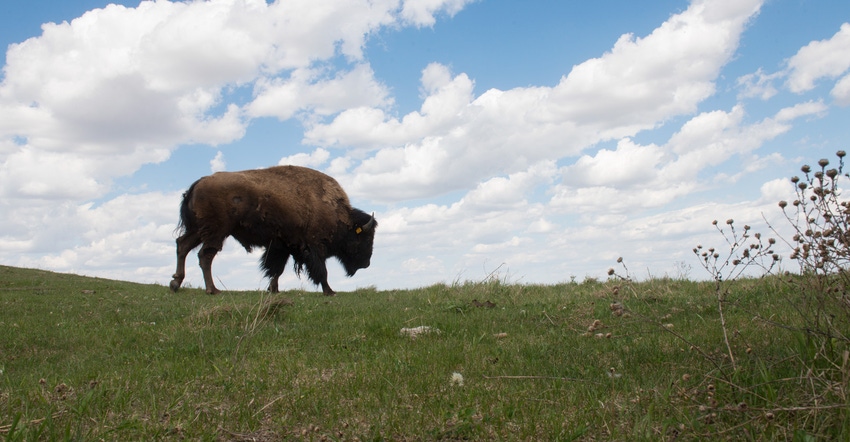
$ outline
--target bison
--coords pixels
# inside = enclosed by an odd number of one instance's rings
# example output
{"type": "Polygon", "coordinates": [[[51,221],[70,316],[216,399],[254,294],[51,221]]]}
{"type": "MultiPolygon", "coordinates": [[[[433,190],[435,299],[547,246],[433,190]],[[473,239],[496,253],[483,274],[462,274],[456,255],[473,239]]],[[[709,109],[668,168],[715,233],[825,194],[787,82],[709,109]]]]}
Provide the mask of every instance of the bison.
{"type": "Polygon", "coordinates": [[[177,251],[177,268],[169,287],[176,292],[185,278],[185,261],[189,252],[200,245],[198,255],[203,274],[206,292],[212,294],[221,292],[214,285],[211,269],[212,262],[228,236],[232,236],[250,253],[255,246],[265,248],[260,263],[270,281],[269,291],[278,293],[278,279],[283,272],[288,260],[292,256],[296,273],[300,274],[305,268],[311,281],[321,286],[324,294],[330,296],[335,294],[327,282],[326,258],[334,257],[340,261],[350,278],[358,270],[370,266],[376,223],[374,216],[352,207],[346,194],[335,179],[318,171],[298,166],[278,166],[269,168],[234,172],[219,172],[195,181],[184,194],[180,209],[179,236],[176,241],[177,251]]]}

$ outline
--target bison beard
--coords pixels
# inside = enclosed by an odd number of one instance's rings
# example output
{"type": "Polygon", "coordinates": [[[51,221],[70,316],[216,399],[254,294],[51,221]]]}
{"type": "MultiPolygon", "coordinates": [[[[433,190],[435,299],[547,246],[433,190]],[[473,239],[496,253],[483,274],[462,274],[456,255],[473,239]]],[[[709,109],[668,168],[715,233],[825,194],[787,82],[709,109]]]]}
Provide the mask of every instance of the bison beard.
{"type": "Polygon", "coordinates": [[[233,236],[249,253],[255,247],[265,247],[260,264],[270,281],[269,288],[270,292],[279,292],[278,281],[291,255],[294,262],[295,271],[300,275],[305,269],[311,281],[321,286],[325,295],[336,294],[327,283],[326,259],[333,256],[340,261],[349,276],[353,276],[357,270],[370,266],[376,222],[373,216],[351,206],[346,194],[334,179],[318,171],[296,166],[278,166],[272,168],[233,172],[220,172],[200,179],[191,185],[184,195],[180,210],[180,235],[177,239],[177,268],[169,287],[177,292],[185,276],[185,261],[189,252],[200,245],[198,255],[207,293],[213,294],[221,292],[214,285],[211,270],[212,261],[228,236],[233,236]]]}

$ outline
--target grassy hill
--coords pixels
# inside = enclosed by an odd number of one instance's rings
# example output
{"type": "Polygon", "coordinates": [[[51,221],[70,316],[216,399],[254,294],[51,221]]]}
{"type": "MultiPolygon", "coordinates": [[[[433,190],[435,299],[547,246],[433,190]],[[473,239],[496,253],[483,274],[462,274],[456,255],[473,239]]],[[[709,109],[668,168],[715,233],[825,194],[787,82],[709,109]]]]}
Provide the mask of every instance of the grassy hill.
{"type": "Polygon", "coordinates": [[[295,291],[272,295],[260,292],[227,292],[213,297],[191,288],[173,294],[165,287],[0,266],[0,437],[9,440],[63,439],[102,440],[202,439],[209,440],[641,440],[754,439],[847,440],[850,436],[847,350],[841,341],[828,349],[795,328],[794,295],[778,277],[729,282],[729,296],[720,304],[714,284],[667,279],[636,283],[616,280],[543,286],[507,284],[498,280],[393,291],[360,290],[328,298],[318,293],[295,291]]]}

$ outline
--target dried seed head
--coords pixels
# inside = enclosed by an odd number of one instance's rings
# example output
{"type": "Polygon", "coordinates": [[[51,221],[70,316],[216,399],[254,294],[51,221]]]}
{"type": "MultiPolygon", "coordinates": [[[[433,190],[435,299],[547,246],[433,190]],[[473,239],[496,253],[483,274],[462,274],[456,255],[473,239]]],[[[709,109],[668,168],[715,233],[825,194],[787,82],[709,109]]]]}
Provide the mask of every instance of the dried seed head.
{"type": "Polygon", "coordinates": [[[623,259],[622,257],[618,257],[617,262],[618,263],[622,263],[623,259]]]}
{"type": "Polygon", "coordinates": [[[608,272],[606,273],[610,276],[614,275],[615,271],[613,268],[609,268],[608,272]]]}
{"type": "Polygon", "coordinates": [[[797,183],[798,183],[800,179],[798,178],[800,177],[794,176],[791,179],[792,183],[796,184],[797,183]]]}
{"type": "Polygon", "coordinates": [[[828,159],[821,159],[818,161],[818,165],[822,167],[822,168],[826,167],[829,163],[828,159]]]}
{"type": "Polygon", "coordinates": [[[785,201],[783,200],[779,202],[779,207],[783,209],[786,207],[788,203],[785,201]]]}
{"type": "Polygon", "coordinates": [[[836,154],[839,158],[843,158],[846,154],[846,152],[842,150],[838,150],[836,154]]]}
{"type": "Polygon", "coordinates": [[[807,174],[811,171],[811,169],[809,165],[804,165],[801,167],[801,171],[807,174]]]}
{"type": "Polygon", "coordinates": [[[732,225],[734,221],[732,220],[734,219],[728,219],[726,222],[727,225],[732,225]]]}
{"type": "Polygon", "coordinates": [[[837,177],[838,173],[837,169],[829,169],[826,173],[826,174],[829,178],[834,179],[837,177]]]}
{"type": "Polygon", "coordinates": [[[712,223],[712,225],[717,225],[718,221],[717,223],[717,220],[713,220],[712,223]]]}

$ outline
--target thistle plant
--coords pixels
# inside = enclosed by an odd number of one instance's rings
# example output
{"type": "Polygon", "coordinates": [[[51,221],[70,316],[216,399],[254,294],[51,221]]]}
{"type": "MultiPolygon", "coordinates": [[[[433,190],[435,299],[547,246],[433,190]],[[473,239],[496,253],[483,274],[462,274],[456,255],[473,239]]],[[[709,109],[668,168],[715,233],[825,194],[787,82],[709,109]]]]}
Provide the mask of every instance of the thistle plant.
{"type": "Polygon", "coordinates": [[[765,273],[771,273],[780,260],[780,256],[772,249],[776,242],[774,238],[763,239],[760,233],[753,233],[749,225],[744,225],[742,231],[736,229],[733,218],[725,221],[728,231],[721,227],[717,220],[712,221],[713,225],[725,240],[727,247],[721,250],[713,247],[706,249],[701,245],[697,245],[692,251],[698,258],[701,264],[709,273],[715,282],[718,295],[723,295],[722,281],[733,280],[743,275],[746,270],[752,267],[759,267],[765,273]]]}
{"type": "Polygon", "coordinates": [[[725,240],[727,247],[722,250],[711,247],[707,249],[703,249],[702,245],[697,245],[692,251],[699,259],[702,266],[708,271],[715,283],[715,294],[717,298],[717,305],[726,348],[733,370],[737,369],[736,360],[729,341],[728,329],[723,307],[727,300],[729,289],[726,282],[739,278],[749,268],[754,266],[760,268],[766,273],[770,273],[780,260],[779,255],[773,251],[773,246],[777,243],[773,237],[764,241],[760,233],[752,233],[750,225],[744,225],[742,231],[735,228],[734,219],[729,219],[725,222],[727,230],[720,226],[716,219],[712,223],[725,240]]]}
{"type": "Polygon", "coordinates": [[[803,177],[793,176],[790,181],[795,185],[796,199],[792,202],[780,201],[779,206],[793,231],[792,239],[787,242],[793,250],[789,257],[799,265],[801,278],[789,279],[795,286],[800,297],[797,309],[802,316],[808,333],[850,343],[850,296],[847,292],[850,287],[850,209],[850,201],[841,197],[843,183],[850,179],[850,174],[844,171],[844,158],[846,154],[843,150],[837,152],[838,168],[829,168],[829,159],[820,159],[815,169],[808,165],[802,166],[803,177]]]}

